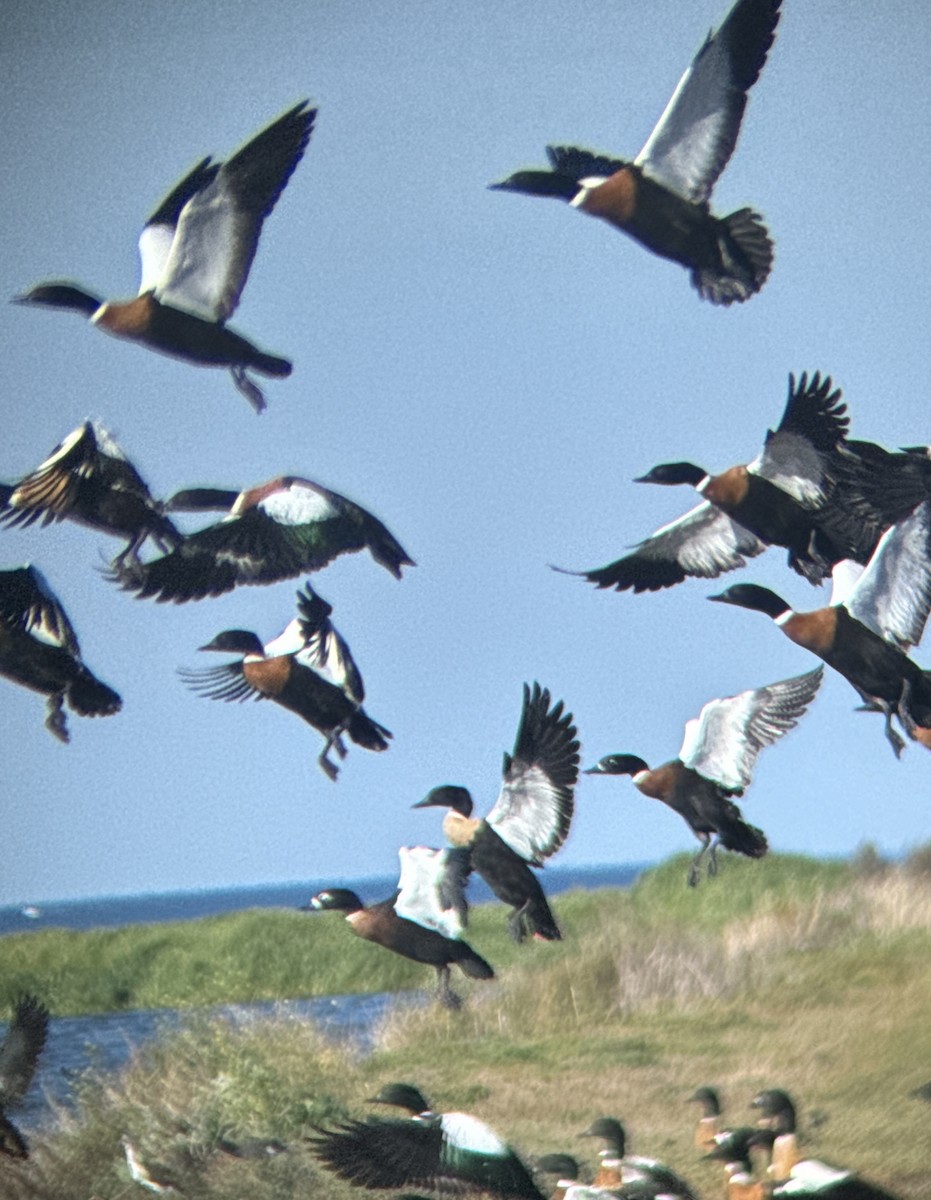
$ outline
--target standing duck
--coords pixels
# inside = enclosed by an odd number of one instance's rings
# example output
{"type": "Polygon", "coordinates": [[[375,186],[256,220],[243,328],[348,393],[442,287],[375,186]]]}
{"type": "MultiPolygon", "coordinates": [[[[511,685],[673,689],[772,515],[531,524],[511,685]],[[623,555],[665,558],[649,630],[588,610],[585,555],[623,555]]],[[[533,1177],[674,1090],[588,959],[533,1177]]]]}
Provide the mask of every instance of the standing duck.
{"type": "Polygon", "coordinates": [[[111,569],[119,571],[127,558],[137,562],[140,547],[150,536],[163,552],[181,545],[182,537],[115,440],[98,422],[88,420],[67,435],[38,467],[13,485],[0,487],[0,522],[10,527],[31,525],[37,521],[43,525],[68,519],[108,534],[127,538],[127,544],[111,565],[111,569]]]}
{"type": "Polygon", "coordinates": [[[689,1097],[687,1102],[699,1104],[700,1115],[695,1131],[695,1147],[704,1152],[710,1151],[716,1144],[716,1136],[722,1132],[722,1108],[717,1090],[709,1086],[701,1086],[689,1097]]]}
{"type": "Polygon", "coordinates": [[[137,560],[116,566],[109,577],[137,596],[178,603],[224,594],[240,584],[266,584],[321,569],[341,554],[367,549],[375,561],[400,579],[403,566],[414,563],[383,523],[356,503],[314,482],[294,476],[282,476],[240,492],[209,488],[190,489],[174,494],[165,505],[166,512],[224,511],[226,515],[219,521],[185,537],[173,551],[143,564],[137,560]]]}
{"type": "Polygon", "coordinates": [[[48,1031],[49,1011],[35,996],[25,995],[17,1001],[13,1016],[0,1048],[0,1154],[22,1159],[28,1158],[29,1150],[26,1141],[7,1115],[7,1109],[14,1107],[23,1099],[34,1077],[39,1057],[45,1045],[48,1031]]]}
{"type": "Polygon", "coordinates": [[[667,588],[689,577],[713,578],[740,567],[773,544],[787,548],[789,565],[813,584],[821,584],[838,562],[848,559],[866,565],[886,528],[911,510],[922,498],[916,487],[883,489],[881,472],[869,462],[847,455],[842,458],[849,421],[839,388],[834,390],[830,376],[789,376],[788,400],[778,427],[767,432],[762,452],[750,464],[734,466],[716,475],[690,462],[660,463],[634,482],[672,486],[687,484],[697,489],[703,502],[635,546],[629,554],[600,568],[578,573],[598,587],[641,592],[667,588]]]}
{"type": "Polygon", "coordinates": [[[470,1114],[460,1112],[438,1113],[424,1111],[409,1119],[344,1120],[333,1128],[316,1127],[314,1136],[308,1138],[313,1155],[338,1176],[361,1188],[398,1190],[415,1184],[448,1194],[490,1196],[522,1200],[544,1200],[529,1171],[516,1152],[488,1126],[470,1114]]]}
{"type": "Polygon", "coordinates": [[[88,717],[113,715],[122,708],[122,700],[116,692],[93,675],[83,662],[76,634],[61,604],[40,572],[30,564],[17,568],[0,571],[0,675],[25,687],[48,696],[46,727],[53,736],[66,744],[70,739],[64,708],[65,701],[73,712],[88,717]]]}
{"type": "MultiPolygon", "coordinates": [[[[437,973],[437,1000],[445,1007],[457,1011],[461,1006],[461,998],[450,989],[450,965],[457,965],[469,978],[485,980],[494,978],[493,968],[462,939],[468,915],[464,889],[470,868],[465,853],[453,849],[437,850],[426,847],[403,847],[398,851],[401,865],[398,889],[394,896],[366,907],[355,892],[342,888],[327,889],[315,895],[306,907],[313,910],[342,911],[355,934],[413,961],[433,966],[437,973]]],[[[424,1097],[407,1097],[416,1106],[424,1097]]]]}
{"type": "Polygon", "coordinates": [[[773,247],[760,215],[745,207],[722,219],[711,214],[709,203],[712,190],[735,147],[750,87],[756,82],[774,38],[781,0],[738,0],[718,30],[709,35],[687,69],[653,132],[633,162],[604,157],[575,147],[546,147],[551,170],[520,170],[492,188],[561,199],[627,233],[657,255],[685,265],[700,296],[722,306],[744,301],[761,289],[771,270],[773,247]]]}
{"type": "Polygon", "coordinates": [[[178,671],[185,683],[199,695],[228,702],[267,698],[300,717],[327,738],[317,762],[331,780],[336,780],[339,768],[327,757],[332,749],[345,758],[344,733],[364,748],[377,752],[387,749],[391,732],[370,718],[360,706],[364,695],[361,677],[347,645],[328,620],[332,608],[308,587],[297,594],[299,615],[280,636],[264,646],[254,632],[236,629],[223,631],[200,650],[240,654],[240,660],[214,668],[178,671]]]}
{"type": "Polygon", "coordinates": [[[709,599],[761,612],[770,617],[790,640],[809,650],[846,678],[861,695],[867,709],[884,713],[886,736],[898,757],[905,743],[891,725],[895,715],[909,737],[931,749],[931,675],[908,657],[908,649],[920,641],[931,606],[931,501],[926,501],[886,532],[864,572],[844,600],[816,610],[798,613],[773,591],[753,584],[738,584],[709,599]]]}
{"type": "Polygon", "coordinates": [[[599,1152],[600,1166],[594,1180],[594,1186],[613,1189],[632,1186],[649,1187],[655,1196],[664,1196],[672,1200],[698,1200],[697,1195],[689,1184],[671,1168],[651,1158],[626,1155],[626,1132],[621,1122],[612,1117],[599,1117],[579,1136],[599,1138],[604,1146],[599,1152]]]}
{"type": "Polygon", "coordinates": [[[443,822],[443,833],[451,845],[467,849],[472,866],[502,902],[511,906],[507,927],[516,941],[522,942],[528,934],[543,940],[557,940],[562,936],[532,868],[538,867],[561,847],[569,832],[574,802],[574,789],[578,778],[579,744],[571,713],[564,713],[562,700],[551,706],[550,693],[535,682],[532,690],[524,684],[522,712],[513,752],[504,756],[502,787],[495,804],[485,818],[472,818],[473,798],[465,787],[446,785],[437,787],[413,807],[444,807],[450,809],[443,822]]]}
{"type": "Polygon", "coordinates": [[[762,831],[748,824],[730,797],[741,797],[750,783],[758,753],[793,728],[814,699],[823,678],[821,669],[705,704],[697,718],[688,720],[679,757],[651,770],[643,759],[631,754],[606,755],[586,774],[631,775],[634,784],[644,795],[660,800],[682,816],[703,845],[691,864],[687,880],[690,887],[698,884],[703,856],[707,851],[709,876],[717,872],[716,849],[718,845],[756,859],[765,855],[769,846],[762,831]]]}
{"type": "MultiPolygon", "coordinates": [[[[894,1194],[858,1176],[853,1170],[837,1167],[817,1159],[798,1159],[785,1175],[779,1173],[770,1187],[760,1193],[761,1200],[843,1200],[900,1200],[894,1194]]],[[[749,1140],[749,1146],[771,1149],[778,1136],[773,1129],[758,1129],[749,1140]]]]}
{"type": "Polygon", "coordinates": [[[104,331],[193,364],[228,368],[236,386],[258,413],[267,406],[262,392],[246,373],[252,370],[269,377],[287,377],[292,369],[289,361],[264,352],[225,325],[237,308],[254,257],[264,220],[270,214],[308,144],[317,110],[302,101],[270,124],[222,164],[205,157],[176,186],[150,216],[140,237],[141,279],[138,297],[127,301],[104,301],[69,282],[42,283],[16,298],[18,303],[76,310],[104,331]]]}

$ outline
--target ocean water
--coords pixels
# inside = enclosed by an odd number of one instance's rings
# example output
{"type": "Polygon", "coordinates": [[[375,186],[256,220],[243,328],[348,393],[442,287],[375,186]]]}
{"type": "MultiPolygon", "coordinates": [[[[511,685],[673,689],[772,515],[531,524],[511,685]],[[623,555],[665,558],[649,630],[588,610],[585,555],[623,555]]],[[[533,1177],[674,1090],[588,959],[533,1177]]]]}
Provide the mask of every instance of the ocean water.
{"type": "MultiPolygon", "coordinates": [[[[76,1082],[85,1070],[116,1071],[128,1061],[134,1052],[191,1016],[192,1010],[159,1009],[53,1018],[34,1084],[13,1117],[26,1134],[55,1122],[57,1112],[70,1106],[76,1082]]],[[[255,907],[300,907],[317,891],[333,882],[288,884],[123,897],[105,897],[0,908],[0,936],[54,927],[81,929],[186,920],[255,907]]],[[[310,1019],[332,1037],[351,1040],[365,1050],[375,1026],[394,1007],[429,1002],[428,991],[323,997],[228,1006],[208,1010],[244,1023],[271,1015],[310,1019]]],[[[570,890],[629,886],[648,864],[624,864],[586,868],[547,868],[546,889],[549,896],[570,890]]],[[[366,903],[391,895],[396,885],[396,877],[340,881],[357,892],[366,903]]],[[[477,903],[493,898],[481,880],[470,881],[470,899],[477,903]]]]}

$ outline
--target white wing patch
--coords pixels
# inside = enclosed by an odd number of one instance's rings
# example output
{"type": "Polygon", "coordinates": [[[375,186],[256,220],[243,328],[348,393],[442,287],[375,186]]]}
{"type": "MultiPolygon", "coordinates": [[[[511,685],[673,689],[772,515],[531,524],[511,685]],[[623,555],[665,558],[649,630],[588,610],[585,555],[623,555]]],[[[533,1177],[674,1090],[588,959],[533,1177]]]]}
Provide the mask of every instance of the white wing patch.
{"type": "Polygon", "coordinates": [[[909,515],[886,531],[860,579],[844,603],[851,615],[887,641],[906,651],[920,642],[931,607],[931,552],[929,546],[931,527],[931,501],[926,500],[909,515]]]}
{"type": "Polygon", "coordinates": [[[259,507],[267,513],[276,523],[287,526],[299,526],[337,518],[341,512],[324,491],[309,487],[305,484],[294,484],[285,491],[274,492],[259,503],[259,507]]]}
{"type": "Polygon", "coordinates": [[[140,235],[138,244],[141,272],[139,294],[155,290],[159,284],[169,258],[175,233],[174,227],[164,224],[152,224],[145,226],[140,235]]]}
{"type": "Polygon", "coordinates": [[[461,900],[462,908],[455,904],[445,908],[441,896],[441,888],[451,886],[447,873],[448,851],[421,846],[399,848],[400,868],[399,895],[394,905],[396,914],[427,928],[432,929],[453,940],[461,938],[465,929],[463,914],[465,907],[464,895],[461,900]]]}
{"type": "Polygon", "coordinates": [[[294,618],[277,637],[264,645],[264,652],[266,657],[274,657],[299,653],[306,645],[299,618],[294,618]]]}
{"type": "Polygon", "coordinates": [[[236,299],[245,279],[237,281],[231,278],[238,242],[242,235],[242,218],[230,199],[218,185],[219,178],[189,200],[182,210],[168,257],[156,289],[156,299],[211,322],[224,321],[236,307],[229,305],[229,292],[236,289],[236,299]]]}
{"type": "Polygon", "coordinates": [[[471,1115],[459,1112],[452,1112],[441,1115],[441,1125],[445,1139],[450,1145],[462,1150],[506,1159],[510,1154],[509,1148],[491,1128],[471,1115]]]}
{"type": "Polygon", "coordinates": [[[528,862],[537,863],[559,848],[550,844],[559,826],[563,802],[561,790],[553,785],[545,771],[533,763],[524,769],[519,776],[505,781],[494,806],[487,815],[487,822],[510,848],[528,862]]]}

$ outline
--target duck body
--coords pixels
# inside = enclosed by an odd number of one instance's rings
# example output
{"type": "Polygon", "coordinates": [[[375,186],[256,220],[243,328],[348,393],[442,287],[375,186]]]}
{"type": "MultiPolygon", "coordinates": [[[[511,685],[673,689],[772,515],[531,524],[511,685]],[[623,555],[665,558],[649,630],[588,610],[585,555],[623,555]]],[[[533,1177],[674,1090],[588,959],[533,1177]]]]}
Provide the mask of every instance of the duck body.
{"type": "MultiPolygon", "coordinates": [[[[437,973],[437,1001],[445,1007],[455,1010],[461,1007],[461,998],[450,989],[450,966],[458,966],[468,978],[483,980],[494,979],[494,970],[464,939],[467,909],[464,888],[469,869],[467,857],[454,850],[441,851],[426,847],[402,847],[399,851],[401,870],[398,890],[394,896],[369,906],[364,906],[357,894],[348,889],[336,888],[320,892],[311,899],[308,908],[321,911],[342,911],[348,924],[356,935],[415,962],[434,967],[437,973]]],[[[402,1097],[396,1095],[386,1100],[376,1097],[377,1102],[400,1104],[402,1097]]],[[[414,1105],[424,1098],[407,1096],[414,1105]]]]}
{"type": "Polygon", "coordinates": [[[600,1138],[604,1144],[600,1154],[600,1166],[593,1182],[595,1187],[613,1190],[618,1189],[621,1195],[667,1197],[671,1200],[699,1200],[694,1190],[677,1172],[653,1158],[626,1154],[626,1132],[620,1121],[610,1117],[599,1117],[579,1136],[600,1138]]]}
{"type": "Polygon", "coordinates": [[[758,753],[793,728],[812,702],[820,686],[823,673],[819,670],[706,703],[698,717],[687,722],[679,757],[651,769],[643,758],[628,753],[603,756],[586,774],[630,775],[639,792],[666,804],[686,821],[702,845],[687,874],[689,887],[699,882],[703,856],[709,854],[709,875],[717,872],[716,849],[718,845],[756,859],[766,854],[768,845],[764,832],[746,822],[732,798],[742,796],[751,779],[758,753]]]}
{"type": "Polygon", "coordinates": [[[108,716],[120,711],[122,700],[114,690],[94,676],[83,662],[77,638],[62,606],[39,571],[31,565],[0,572],[0,674],[18,684],[48,697],[46,727],[58,740],[67,743],[70,737],[64,711],[64,704],[80,716],[108,716]]]}
{"type": "Polygon", "coordinates": [[[562,936],[532,868],[539,867],[564,844],[571,822],[578,771],[579,749],[576,726],[560,701],[552,705],[549,691],[534,683],[532,690],[525,684],[521,717],[512,755],[505,754],[502,784],[497,801],[486,818],[473,818],[473,799],[466,788],[454,785],[439,785],[413,807],[443,807],[451,810],[444,816],[443,833],[450,845],[467,851],[472,868],[482,877],[498,898],[511,907],[507,925],[513,938],[520,943],[529,935],[542,940],[557,940],[562,936]]]}
{"type": "Polygon", "coordinates": [[[383,523],[358,504],[310,480],[294,476],[281,476],[240,492],[210,488],[193,488],[175,494],[164,504],[167,512],[223,511],[223,519],[185,537],[171,552],[146,562],[133,561],[111,571],[109,578],[140,598],[153,597],[158,601],[179,603],[224,594],[239,585],[265,584],[319,570],[340,555],[367,548],[374,560],[400,579],[403,567],[414,563],[383,523]]]}
{"type": "Polygon", "coordinates": [[[550,170],[522,170],[491,186],[495,189],[558,198],[628,234],[655,254],[685,266],[700,296],[722,306],[744,301],[762,288],[772,266],[773,247],[761,217],[747,207],[720,219],[711,213],[708,199],[735,146],[749,91],[765,63],[779,17],[780,0],[737,0],[721,27],[709,36],[694,58],[644,147],[632,162],[608,157],[572,146],[547,147],[550,170]]]}
{"type": "Polygon", "coordinates": [[[195,365],[229,368],[236,386],[258,413],[266,407],[264,395],[246,373],[250,370],[278,379],[292,373],[290,361],[263,351],[225,325],[237,306],[252,263],[265,217],[269,215],[308,144],[316,113],[304,100],[267,126],[223,164],[204,159],[179,182],[148,219],[139,242],[142,272],[139,295],[126,301],[104,301],[68,280],[41,284],[16,298],[19,303],[77,311],[103,331],[195,365]]]}
{"type": "Polygon", "coordinates": [[[336,780],[338,768],[328,757],[331,748],[344,758],[343,734],[365,749],[380,751],[387,750],[391,732],[370,718],[360,705],[364,695],[361,678],[347,645],[329,623],[330,607],[308,588],[298,594],[299,617],[278,638],[264,646],[254,631],[225,630],[200,649],[241,655],[238,661],[207,670],[180,670],[181,677],[191,689],[201,695],[230,702],[251,699],[269,699],[302,719],[327,739],[317,762],[330,779],[336,780]]]}
{"type": "Polygon", "coordinates": [[[126,557],[138,558],[138,550],[149,536],[164,550],[180,545],[182,538],[135,468],[109,433],[98,422],[86,421],[68,435],[36,469],[7,489],[0,510],[0,522],[10,527],[27,527],[37,522],[43,525],[67,519],[107,534],[127,538],[127,546],[116,559],[117,568],[126,557]]]}

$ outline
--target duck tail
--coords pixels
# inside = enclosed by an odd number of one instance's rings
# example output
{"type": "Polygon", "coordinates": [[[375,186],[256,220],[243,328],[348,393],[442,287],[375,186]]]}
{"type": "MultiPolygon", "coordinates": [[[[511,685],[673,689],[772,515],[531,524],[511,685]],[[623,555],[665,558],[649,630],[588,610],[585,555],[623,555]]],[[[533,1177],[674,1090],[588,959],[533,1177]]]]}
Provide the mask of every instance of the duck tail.
{"type": "Polygon", "coordinates": [[[515,941],[523,942],[528,935],[539,940],[552,941],[561,940],[562,935],[542,891],[540,895],[529,898],[523,906],[512,913],[508,920],[508,927],[515,941]]]}
{"type": "Polygon", "coordinates": [[[292,364],[289,360],[260,351],[256,350],[247,366],[266,376],[277,378],[286,378],[292,373],[292,364]]]}
{"type": "Polygon", "coordinates": [[[373,720],[360,708],[353,715],[346,730],[353,741],[367,749],[375,751],[382,751],[388,748],[388,741],[393,735],[390,731],[373,720]]]}
{"type": "Polygon", "coordinates": [[[771,271],[774,255],[774,247],[760,215],[747,207],[735,212],[717,222],[717,248],[719,261],[715,266],[696,269],[692,275],[692,281],[701,296],[715,304],[725,305],[746,300],[761,289],[771,271]]]}
{"type": "Polygon", "coordinates": [[[479,955],[466,942],[458,942],[459,954],[455,961],[466,976],[474,979],[489,980],[495,977],[494,971],[490,964],[479,955]]]}
{"type": "Polygon", "coordinates": [[[744,821],[737,810],[736,815],[730,814],[720,820],[718,834],[721,845],[726,849],[731,850],[752,858],[763,858],[768,850],[768,843],[765,834],[759,829],[744,821]]]}
{"type": "Polygon", "coordinates": [[[66,694],[69,707],[80,716],[107,716],[118,712],[122,706],[121,697],[110,687],[98,679],[82,664],[77,673],[67,686],[66,694]]]}

